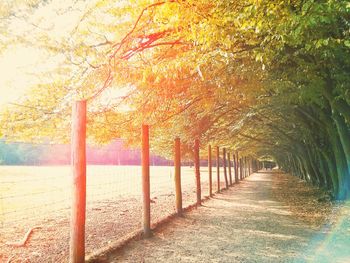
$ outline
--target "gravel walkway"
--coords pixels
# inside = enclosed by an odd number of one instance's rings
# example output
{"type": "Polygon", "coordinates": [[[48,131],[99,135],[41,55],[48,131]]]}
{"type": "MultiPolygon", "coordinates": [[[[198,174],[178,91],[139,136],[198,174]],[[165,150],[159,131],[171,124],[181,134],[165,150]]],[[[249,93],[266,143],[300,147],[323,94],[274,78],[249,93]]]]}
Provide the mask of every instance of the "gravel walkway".
{"type": "MultiPolygon", "coordinates": [[[[205,202],[202,206],[189,212],[182,218],[176,218],[157,229],[152,238],[145,240],[133,241],[122,249],[109,256],[108,262],[220,262],[224,263],[237,262],[316,262],[313,247],[318,247],[326,235],[321,227],[328,216],[333,213],[330,202],[316,200],[321,195],[318,191],[292,176],[271,172],[264,173],[260,172],[252,175],[239,184],[205,202]],[[304,212],[308,215],[306,219],[293,211],[303,201],[304,212]],[[299,190],[303,200],[293,200],[293,196],[298,195],[299,190]],[[315,204],[322,208],[315,210],[315,204]],[[314,214],[315,221],[311,218],[314,214]]],[[[350,262],[349,252],[345,258],[322,258],[318,257],[317,262],[350,262]]]]}

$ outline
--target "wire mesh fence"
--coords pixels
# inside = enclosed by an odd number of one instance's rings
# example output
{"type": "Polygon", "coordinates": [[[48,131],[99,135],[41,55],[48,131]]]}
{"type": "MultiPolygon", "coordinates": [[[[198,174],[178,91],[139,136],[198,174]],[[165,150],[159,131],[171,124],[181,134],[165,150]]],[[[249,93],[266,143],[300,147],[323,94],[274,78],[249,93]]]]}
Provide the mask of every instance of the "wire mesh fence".
{"type": "Polygon", "coordinates": [[[150,184],[151,210],[151,225],[153,225],[160,221],[164,216],[171,214],[175,212],[175,204],[174,173],[174,168],[173,164],[168,166],[159,167],[155,166],[151,166],[150,171],[150,184]]]}
{"type": "MultiPolygon", "coordinates": [[[[73,182],[70,165],[52,166],[34,166],[0,166],[0,262],[6,262],[11,258],[16,262],[67,262],[68,258],[72,193],[73,182]],[[25,244],[26,233],[32,234],[29,246],[25,244]]],[[[131,233],[141,229],[142,207],[141,165],[117,165],[119,160],[114,160],[108,164],[103,164],[103,160],[114,159],[110,156],[118,156],[116,150],[106,149],[99,149],[97,158],[91,157],[86,169],[86,214],[85,241],[86,253],[89,254],[131,233]]],[[[164,218],[176,212],[174,179],[175,169],[172,161],[168,161],[164,166],[150,166],[151,223],[152,227],[164,218]]],[[[194,167],[183,164],[181,166],[181,180],[183,208],[196,203],[196,180],[194,167]]],[[[200,173],[202,198],[209,195],[209,182],[208,165],[206,160],[201,160],[200,173]]],[[[212,193],[217,192],[217,169],[213,160],[212,175],[212,193]]],[[[224,168],[220,166],[220,189],[225,189],[224,168]]],[[[231,176],[234,178],[234,168],[231,176]]]]}
{"type": "Polygon", "coordinates": [[[11,256],[14,262],[40,262],[47,246],[57,252],[58,259],[60,254],[67,253],[68,249],[69,233],[69,220],[71,200],[71,182],[69,174],[70,166],[0,166],[0,220],[1,224],[0,235],[0,262],[7,262],[11,256]],[[31,237],[31,242],[30,246],[26,246],[27,239],[24,236],[32,234],[33,230],[37,233],[31,237]],[[60,251],[54,249],[61,241],[60,251]]]}
{"type": "Polygon", "coordinates": [[[111,242],[116,240],[131,232],[138,230],[141,226],[141,182],[140,178],[141,170],[141,166],[129,165],[122,166],[104,165],[91,165],[87,167],[87,177],[86,181],[87,186],[86,225],[86,253],[89,254],[98,249],[108,246],[111,242]]]}

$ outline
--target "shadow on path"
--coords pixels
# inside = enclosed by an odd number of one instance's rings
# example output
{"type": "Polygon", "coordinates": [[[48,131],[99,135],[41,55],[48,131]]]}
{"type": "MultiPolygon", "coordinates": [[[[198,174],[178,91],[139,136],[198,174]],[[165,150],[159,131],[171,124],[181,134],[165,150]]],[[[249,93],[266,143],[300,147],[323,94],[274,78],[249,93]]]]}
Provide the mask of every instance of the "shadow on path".
{"type": "Polygon", "coordinates": [[[228,190],[216,195],[197,209],[188,213],[182,218],[176,218],[169,223],[157,230],[154,236],[148,240],[134,241],[110,258],[109,262],[243,262],[350,262],[350,261],[343,261],[348,255],[344,255],[338,261],[330,257],[335,255],[323,253],[321,258],[315,252],[321,253],[318,249],[327,236],[316,226],[300,220],[290,211],[289,206],[275,198],[276,192],[283,191],[284,184],[282,179],[278,186],[273,182],[279,178],[275,177],[276,173],[260,172],[249,177],[244,181],[228,190]]]}

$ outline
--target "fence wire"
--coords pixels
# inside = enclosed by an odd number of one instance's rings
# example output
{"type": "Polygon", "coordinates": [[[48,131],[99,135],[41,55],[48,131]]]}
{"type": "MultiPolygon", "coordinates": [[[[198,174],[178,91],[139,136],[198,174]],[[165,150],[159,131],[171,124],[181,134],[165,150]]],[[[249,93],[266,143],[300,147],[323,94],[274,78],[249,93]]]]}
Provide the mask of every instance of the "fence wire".
{"type": "MultiPolygon", "coordinates": [[[[7,262],[11,257],[16,262],[67,262],[69,249],[69,222],[70,218],[72,185],[71,166],[0,166],[0,262],[7,262]],[[32,237],[26,246],[18,244],[29,230],[33,230],[32,237]]],[[[133,232],[141,229],[142,208],[141,165],[99,165],[88,163],[86,181],[86,254],[91,253],[133,232]]],[[[150,166],[151,208],[151,222],[152,226],[169,215],[175,213],[175,202],[174,169],[173,162],[169,161],[165,166],[150,166]]],[[[181,169],[181,180],[183,208],[196,203],[196,188],[195,167],[182,164],[181,169]]],[[[209,178],[206,160],[202,160],[202,164],[200,168],[202,198],[209,196],[209,178]]],[[[117,153],[109,149],[98,149],[98,159],[109,159],[117,153]]],[[[212,174],[212,185],[213,193],[217,193],[217,179],[215,161],[213,161],[212,174]]],[[[220,190],[225,188],[224,170],[221,163],[220,172],[220,190]]],[[[234,171],[232,167],[232,178],[234,183],[234,171]]],[[[95,164],[97,158],[92,158],[95,164]]],[[[229,180],[228,168],[227,175],[229,180]]]]}
{"type": "Polygon", "coordinates": [[[46,253],[45,246],[55,247],[59,246],[61,250],[54,250],[57,256],[57,260],[64,260],[60,253],[67,255],[69,246],[69,222],[71,202],[71,189],[70,166],[0,166],[0,220],[1,224],[0,235],[0,262],[6,262],[12,257],[14,262],[40,262],[43,255],[46,253]],[[30,244],[26,245],[25,235],[30,232],[35,232],[30,239],[30,244]]]}
{"type": "MultiPolygon", "coordinates": [[[[112,242],[117,240],[124,236],[141,228],[142,205],[141,200],[141,167],[132,165],[126,166],[100,165],[88,165],[87,170],[87,197],[86,220],[86,253],[89,254],[96,250],[107,246],[112,242]]],[[[110,153],[106,150],[106,154],[110,153]]]]}

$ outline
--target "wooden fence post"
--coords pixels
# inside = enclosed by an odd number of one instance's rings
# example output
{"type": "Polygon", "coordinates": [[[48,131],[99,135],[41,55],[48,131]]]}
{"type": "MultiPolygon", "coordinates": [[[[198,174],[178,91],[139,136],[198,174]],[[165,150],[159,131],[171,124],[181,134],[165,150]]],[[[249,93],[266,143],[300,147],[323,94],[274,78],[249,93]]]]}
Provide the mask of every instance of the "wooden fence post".
{"type": "Polygon", "coordinates": [[[242,174],[243,170],[242,163],[243,165],[242,156],[239,160],[240,175],[240,180],[244,179],[243,178],[243,172],[242,174]]]}
{"type": "Polygon", "coordinates": [[[201,205],[201,190],[200,173],[200,166],[199,149],[199,140],[197,139],[195,139],[194,153],[195,165],[196,186],[197,201],[197,205],[201,205]]]}
{"type": "Polygon", "coordinates": [[[141,157],[142,169],[142,183],[143,205],[143,233],[146,238],[151,236],[150,219],[150,172],[149,149],[149,126],[147,125],[142,125],[142,153],[141,157]]]}
{"type": "Polygon", "coordinates": [[[73,183],[72,196],[72,202],[70,226],[70,242],[69,263],[81,263],[85,262],[85,228],[86,206],[86,101],[78,101],[73,105],[72,112],[72,120],[71,143],[71,159],[73,183]]]}
{"type": "Polygon", "coordinates": [[[246,176],[247,178],[250,174],[250,168],[249,161],[249,157],[247,157],[246,160],[247,172],[247,176],[246,176]]]}
{"type": "Polygon", "coordinates": [[[236,184],[239,183],[238,170],[239,172],[238,167],[238,151],[235,156],[235,154],[233,154],[235,173],[235,182],[236,184]]]}
{"type": "Polygon", "coordinates": [[[211,197],[213,196],[212,191],[212,160],[211,149],[211,145],[208,145],[208,165],[209,181],[209,196],[211,197]]]}
{"type": "Polygon", "coordinates": [[[244,157],[243,161],[244,163],[244,177],[242,178],[246,178],[247,176],[248,171],[247,173],[248,170],[247,161],[247,157],[244,157]]]}
{"type": "Polygon", "coordinates": [[[241,177],[240,164],[240,156],[237,155],[237,164],[238,174],[237,172],[238,176],[239,182],[241,177]]]}
{"type": "Polygon", "coordinates": [[[249,158],[249,175],[251,175],[252,171],[252,160],[253,159],[249,158]]]}
{"type": "Polygon", "coordinates": [[[243,157],[243,169],[244,167],[243,175],[243,179],[246,178],[246,173],[247,169],[246,164],[246,157],[243,157]]]}
{"type": "Polygon", "coordinates": [[[224,176],[226,189],[228,189],[228,185],[227,170],[226,155],[226,148],[223,148],[223,160],[224,176]]]}
{"type": "Polygon", "coordinates": [[[256,159],[253,159],[253,173],[256,173],[257,171],[257,163],[256,159]]]}
{"type": "Polygon", "coordinates": [[[216,160],[217,176],[217,192],[220,192],[220,157],[219,146],[216,146],[216,160]]]}
{"type": "Polygon", "coordinates": [[[253,170],[254,173],[257,172],[258,168],[258,163],[256,159],[254,159],[254,172],[253,170]]]}
{"type": "Polygon", "coordinates": [[[242,176],[243,174],[242,179],[246,178],[245,177],[245,157],[242,157],[242,169],[243,167],[242,171],[242,173],[243,171],[242,176]]]}
{"type": "Polygon", "coordinates": [[[181,139],[177,138],[175,140],[174,158],[175,174],[175,189],[176,209],[177,213],[180,217],[182,214],[182,199],[181,180],[181,155],[180,140],[181,139]]]}
{"type": "Polygon", "coordinates": [[[254,161],[251,157],[250,161],[250,165],[251,173],[254,173],[254,161]]]}
{"type": "Polygon", "coordinates": [[[248,157],[245,157],[245,161],[246,171],[246,176],[244,177],[248,177],[249,175],[249,162],[248,157]]]}
{"type": "Polygon", "coordinates": [[[255,158],[253,161],[253,171],[254,173],[257,172],[257,161],[255,158]]]}
{"type": "Polygon", "coordinates": [[[232,186],[232,176],[231,165],[230,154],[228,151],[227,156],[228,160],[228,164],[229,178],[230,186],[232,186]]]}

